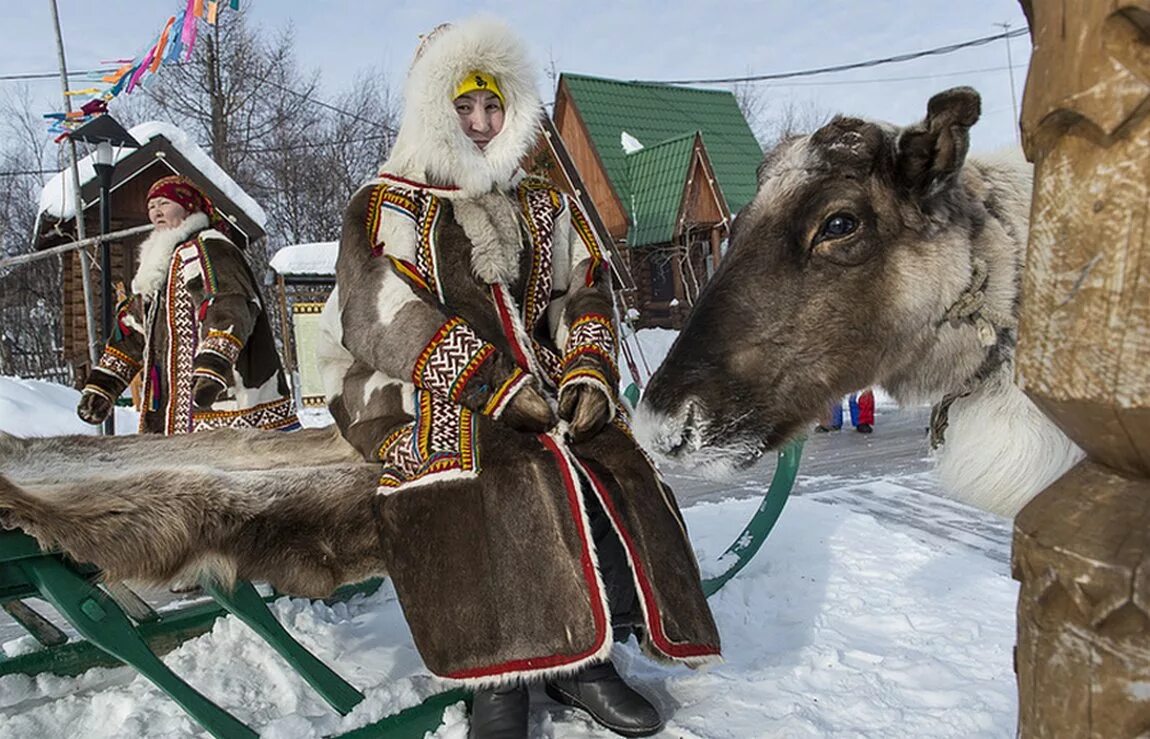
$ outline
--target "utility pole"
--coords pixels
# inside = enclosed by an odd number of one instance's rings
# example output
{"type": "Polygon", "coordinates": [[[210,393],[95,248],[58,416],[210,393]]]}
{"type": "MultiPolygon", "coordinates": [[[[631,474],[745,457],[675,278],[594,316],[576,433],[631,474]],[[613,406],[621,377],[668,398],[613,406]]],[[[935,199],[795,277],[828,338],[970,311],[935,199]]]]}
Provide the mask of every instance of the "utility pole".
{"type": "MultiPolygon", "coordinates": [[[[101,351],[95,326],[93,294],[91,283],[91,261],[86,249],[79,249],[82,286],[85,306],[86,332],[89,359],[92,367],[97,365],[101,351]]],[[[78,169],[77,151],[75,142],[69,139],[70,165],[73,188],[76,228],[76,241],[85,240],[85,230],[83,206],[78,169]]],[[[63,41],[56,0],[48,0],[51,9],[56,39],[58,60],[65,112],[71,112],[71,102],[68,94],[69,86],[63,41]]]]}
{"type": "Polygon", "coordinates": [[[1011,47],[1011,40],[1009,34],[1011,26],[1010,22],[994,24],[1003,28],[1006,35],[1004,39],[1006,47],[1006,51],[1008,64],[1007,66],[1010,83],[1013,116],[1015,123],[1014,127],[1016,138],[1016,143],[1021,145],[1019,121],[1020,121],[1014,80],[1011,47]]]}

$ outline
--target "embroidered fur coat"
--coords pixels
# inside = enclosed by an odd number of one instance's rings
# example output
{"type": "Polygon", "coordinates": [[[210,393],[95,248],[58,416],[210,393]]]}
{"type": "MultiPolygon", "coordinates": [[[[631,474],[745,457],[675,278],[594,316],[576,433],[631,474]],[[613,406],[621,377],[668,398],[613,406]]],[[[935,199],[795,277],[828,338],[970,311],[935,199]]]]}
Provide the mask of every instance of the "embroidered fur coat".
{"type": "Polygon", "coordinates": [[[482,681],[572,668],[605,655],[612,645],[609,615],[589,530],[583,495],[596,495],[626,547],[643,608],[648,653],[693,664],[718,654],[719,638],[701,590],[699,572],[674,498],[632,439],[622,414],[590,441],[570,445],[560,433],[533,435],[500,424],[500,413],[523,382],[537,382],[552,398],[568,383],[594,383],[615,397],[615,333],[604,263],[586,223],[570,200],[546,184],[525,180],[511,193],[455,200],[391,177],[359,192],[348,207],[337,267],[337,289],[325,310],[325,330],[340,343],[328,348],[329,406],[344,435],[367,458],[382,462],[378,508],[386,561],[418,645],[430,669],[443,677],[482,681]],[[507,249],[489,214],[517,211],[530,226],[519,251],[507,249]]]}
{"type": "Polygon", "coordinates": [[[99,362],[87,378],[84,393],[99,393],[113,402],[138,372],[144,374],[139,432],[177,434],[223,427],[291,430],[299,427],[294,402],[281,365],[257,283],[241,251],[219,231],[209,228],[206,215],[194,212],[177,230],[153,233],[140,247],[140,263],[132,284],[132,295],[115,308],[116,324],[99,362]],[[192,397],[193,382],[202,376],[227,388],[210,408],[195,408],[192,397]]]}
{"type": "Polygon", "coordinates": [[[337,287],[323,310],[320,356],[330,410],[345,437],[366,457],[381,463],[377,513],[385,562],[421,655],[431,671],[450,680],[479,685],[569,671],[607,656],[613,643],[609,609],[588,518],[588,500],[601,504],[624,545],[642,612],[642,646],[655,658],[695,665],[719,658],[719,636],[701,588],[700,575],[675,498],[633,440],[617,399],[616,328],[606,259],[577,204],[548,183],[515,175],[518,163],[537,139],[540,107],[522,50],[500,24],[471,23],[453,29],[418,57],[408,80],[405,119],[383,175],[356,194],[346,209],[336,270],[337,287]],[[560,427],[542,435],[517,430],[500,420],[512,399],[529,383],[554,403],[563,387],[592,384],[611,398],[613,420],[596,436],[574,444],[560,427]],[[471,68],[496,76],[505,100],[504,128],[482,152],[464,137],[451,103],[454,85],[471,68]]]}

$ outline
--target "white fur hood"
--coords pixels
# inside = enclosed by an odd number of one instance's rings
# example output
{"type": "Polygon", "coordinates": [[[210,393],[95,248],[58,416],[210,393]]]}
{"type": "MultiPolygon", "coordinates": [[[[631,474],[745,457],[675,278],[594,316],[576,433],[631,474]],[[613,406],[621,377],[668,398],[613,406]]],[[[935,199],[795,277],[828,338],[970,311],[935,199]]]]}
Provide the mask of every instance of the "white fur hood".
{"type": "Polygon", "coordinates": [[[536,87],[534,68],[520,39],[502,22],[482,18],[469,20],[440,30],[411,67],[405,87],[405,108],[400,129],[390,157],[381,167],[381,172],[434,184],[457,186],[464,198],[511,186],[521,160],[534,145],[540,129],[541,104],[536,87]],[[454,90],[469,71],[482,70],[495,77],[505,100],[504,127],[482,151],[463,132],[453,104],[454,90]]]}

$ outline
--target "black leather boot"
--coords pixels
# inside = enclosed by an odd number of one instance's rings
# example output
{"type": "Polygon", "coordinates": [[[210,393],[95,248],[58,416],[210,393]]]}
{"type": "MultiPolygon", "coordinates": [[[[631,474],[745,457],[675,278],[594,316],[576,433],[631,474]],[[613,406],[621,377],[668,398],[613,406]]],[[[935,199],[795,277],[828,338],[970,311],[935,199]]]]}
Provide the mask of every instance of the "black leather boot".
{"type": "Polygon", "coordinates": [[[599,724],[620,735],[628,737],[643,737],[652,735],[663,729],[663,721],[654,705],[624,682],[609,660],[586,668],[573,675],[546,681],[545,686],[546,693],[557,702],[584,710],[599,724]]]}
{"type": "Polygon", "coordinates": [[[474,694],[470,718],[469,739],[526,739],[528,730],[529,693],[525,685],[509,685],[493,689],[478,691],[474,694]]]}

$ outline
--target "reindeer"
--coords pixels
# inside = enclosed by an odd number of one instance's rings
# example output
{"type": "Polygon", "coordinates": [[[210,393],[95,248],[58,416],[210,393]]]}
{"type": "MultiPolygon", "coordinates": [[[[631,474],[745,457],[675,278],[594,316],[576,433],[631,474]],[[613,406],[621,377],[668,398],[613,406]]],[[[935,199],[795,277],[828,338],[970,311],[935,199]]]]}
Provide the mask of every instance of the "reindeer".
{"type": "Polygon", "coordinates": [[[812,134],[785,139],[769,152],[759,168],[757,194],[735,219],[729,253],[701,295],[668,356],[649,384],[637,417],[637,435],[658,456],[720,473],[753,464],[763,453],[802,433],[830,402],[857,388],[879,384],[902,404],[932,402],[932,445],[942,444],[936,463],[944,488],[973,505],[1009,516],[1084,456],[1013,383],[1013,359],[1030,202],[1031,171],[1022,158],[967,159],[970,128],[980,116],[980,97],[970,88],[953,88],[931,97],[924,121],[905,127],[839,116],[812,134]]]}

